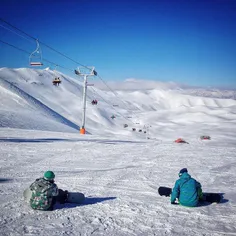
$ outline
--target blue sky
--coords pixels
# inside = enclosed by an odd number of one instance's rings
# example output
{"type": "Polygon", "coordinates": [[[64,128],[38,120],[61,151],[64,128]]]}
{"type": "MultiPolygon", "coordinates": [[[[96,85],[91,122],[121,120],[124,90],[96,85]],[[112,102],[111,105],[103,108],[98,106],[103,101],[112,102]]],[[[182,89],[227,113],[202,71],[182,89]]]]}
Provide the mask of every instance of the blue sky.
{"type": "MultiPolygon", "coordinates": [[[[82,64],[88,66],[94,66],[102,78],[107,81],[121,81],[130,78],[165,81],[171,81],[199,86],[218,86],[236,89],[236,0],[180,0],[176,1],[164,0],[129,1],[77,0],[52,0],[48,1],[44,0],[0,0],[0,15],[3,19],[55,49],[82,64]]],[[[29,67],[28,55],[0,42],[0,67],[29,67]]],[[[31,53],[35,48],[35,42],[5,29],[10,27],[0,20],[0,40],[10,43],[31,53]]],[[[43,57],[53,62],[73,70],[77,65],[71,61],[42,46],[43,57]]],[[[67,74],[72,74],[72,72],[59,68],[57,69],[67,74]]],[[[52,65],[45,63],[46,67],[52,65]]]]}

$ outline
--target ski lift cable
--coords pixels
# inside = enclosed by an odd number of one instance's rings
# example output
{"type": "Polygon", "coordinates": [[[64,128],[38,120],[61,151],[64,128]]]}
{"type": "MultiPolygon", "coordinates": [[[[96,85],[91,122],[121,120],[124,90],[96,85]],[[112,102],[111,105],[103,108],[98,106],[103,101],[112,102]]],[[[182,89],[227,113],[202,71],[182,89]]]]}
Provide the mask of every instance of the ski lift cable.
{"type": "MultiPolygon", "coordinates": [[[[16,49],[25,53],[29,55],[31,54],[31,53],[25,50],[15,46],[0,39],[0,43],[1,42],[16,49]]],[[[48,60],[44,58],[41,60],[47,62],[56,66],[56,65],[60,67],[69,71],[75,71],[71,69],[70,69],[53,62],[48,60]]],[[[100,79],[109,89],[116,97],[124,103],[127,108],[126,104],[118,97],[118,96],[105,82],[101,77],[102,76],[98,76],[100,79]]],[[[98,95],[109,105],[110,105],[106,100],[101,97],[101,95],[98,95]]],[[[118,113],[127,120],[127,118],[123,116],[123,115],[118,112],[116,113],[118,113]]],[[[113,106],[111,107],[116,111],[117,111],[113,106]]],[[[133,124],[134,122],[131,121],[133,124]]],[[[128,108],[127,110],[129,110],[128,108]]],[[[130,120],[128,121],[130,122],[130,120]]]]}
{"type": "MultiPolygon", "coordinates": [[[[61,65],[57,63],[55,63],[44,58],[43,61],[44,61],[50,65],[50,66],[53,65],[53,66],[58,65],[58,67],[62,68],[68,71],[72,71],[73,73],[74,69],[70,69],[61,65]]],[[[27,54],[28,55],[32,54],[31,53],[23,49],[11,44],[4,41],[0,39],[0,43],[1,42],[11,47],[13,47],[13,48],[23,52],[27,54]]],[[[76,77],[76,79],[72,77],[73,79],[78,80],[76,77]]]]}
{"type": "MultiPolygon", "coordinates": [[[[0,39],[0,42],[5,44],[16,49],[25,53],[29,55],[31,54],[31,53],[23,49],[11,44],[0,39]]],[[[46,63],[50,63],[50,64],[55,66],[54,72],[56,73],[56,68],[59,67],[60,67],[67,70],[72,71],[74,70],[67,68],[63,66],[48,60],[44,58],[43,61],[48,62],[46,63]]],[[[98,96],[102,98],[104,101],[105,102],[109,105],[111,104],[107,103],[107,101],[92,88],[95,93],[99,95],[98,96]]],[[[113,106],[112,108],[115,110],[115,109],[113,106]]]]}
{"type": "MultiPolygon", "coordinates": [[[[67,56],[63,53],[62,53],[48,45],[39,40],[37,41],[42,45],[43,45],[53,51],[68,59],[69,60],[73,61],[74,63],[79,65],[90,70],[92,69],[78,62],[67,56]]],[[[14,26],[8,22],[1,18],[0,19],[0,20],[13,28],[26,35],[32,39],[34,40],[38,40],[36,38],[27,33],[15,26],[14,26]]]]}
{"type": "MultiPolygon", "coordinates": [[[[134,122],[128,119],[120,113],[110,104],[99,94],[93,89],[95,88],[92,88],[95,93],[101,98],[102,98],[103,101],[112,107],[112,109],[116,111],[116,113],[123,117],[125,119],[134,124],[135,124],[134,122]]],[[[5,44],[16,49],[25,53],[29,55],[31,54],[31,53],[23,49],[11,44],[0,39],[0,42],[5,44]]],[[[75,71],[71,69],[70,69],[58,64],[48,60],[44,58],[43,61],[48,62],[46,63],[52,64],[57,67],[60,67],[69,71],[75,71]]]]}
{"type": "Polygon", "coordinates": [[[16,49],[26,53],[26,54],[30,55],[31,53],[25,50],[15,46],[0,39],[0,43],[1,42],[16,49]]]}
{"type": "MultiPolygon", "coordinates": [[[[34,37],[20,29],[14,26],[8,22],[1,18],[0,19],[0,20],[13,28],[26,35],[30,38],[37,41],[38,42],[39,42],[46,47],[70,60],[77,64],[78,64],[90,70],[92,69],[76,61],[62,53],[48,45],[40,41],[34,37]]],[[[120,99],[116,93],[109,87],[101,77],[101,76],[98,75],[99,79],[104,83],[115,96],[124,103],[125,107],[127,108],[127,107],[124,101],[120,99]]],[[[44,59],[44,61],[48,61],[50,64],[51,63],[53,62],[50,62],[48,60],[44,59]]],[[[13,46],[13,47],[18,49],[17,47],[16,47],[12,45],[8,44],[8,45],[13,46]]],[[[4,43],[6,42],[1,41],[4,43]]],[[[20,50],[22,51],[22,49],[19,49],[20,50]]],[[[20,36],[19,33],[18,35],[20,36]]],[[[27,53],[29,54],[28,51],[27,53]]],[[[61,67],[63,68],[62,65],[61,67]]],[[[129,110],[128,108],[127,110],[129,110]]]]}
{"type": "MultiPolygon", "coordinates": [[[[95,91],[93,87],[90,88],[93,90],[93,93],[96,93],[98,96],[99,97],[106,103],[110,106],[110,103],[109,103],[99,94],[95,91]]],[[[117,110],[113,107],[112,105],[112,110],[113,108],[116,112],[117,110]]]]}
{"type": "Polygon", "coordinates": [[[105,81],[104,81],[100,75],[97,75],[97,76],[106,86],[117,98],[119,100],[123,103],[126,108],[126,110],[130,111],[130,109],[129,109],[124,101],[124,100],[121,99],[114,90],[111,89],[110,86],[109,87],[105,81]]]}
{"type": "Polygon", "coordinates": [[[17,33],[17,32],[10,29],[0,24],[0,28],[1,27],[19,36],[27,40],[32,43],[33,43],[33,41],[27,38],[22,35],[17,33]]]}
{"type": "Polygon", "coordinates": [[[115,106],[112,106],[109,102],[105,101],[107,100],[105,99],[98,93],[97,93],[93,87],[90,88],[93,90],[93,94],[95,94],[95,92],[98,96],[99,97],[106,103],[110,106],[111,106],[111,108],[121,115],[122,117],[123,115],[118,112],[114,107],[115,106]]]}
{"type": "MultiPolygon", "coordinates": [[[[0,43],[1,42],[16,49],[25,53],[29,55],[31,54],[31,53],[27,51],[16,46],[6,42],[0,39],[0,43]]],[[[66,70],[74,72],[72,71],[74,70],[65,67],[63,66],[48,60],[44,58],[43,61],[44,61],[51,64],[56,65],[66,70]]]]}
{"type": "Polygon", "coordinates": [[[111,105],[111,104],[106,101],[102,96],[95,91],[93,87],[90,88],[95,92],[93,93],[96,93],[101,99],[102,97],[102,100],[110,106],[111,106],[112,109],[116,111],[116,113],[123,117],[124,119],[134,124],[136,124],[134,122],[128,119],[126,119],[128,118],[124,116],[124,115],[117,111],[117,109],[116,109],[112,106],[111,105]]]}
{"type": "MultiPolygon", "coordinates": [[[[13,28],[17,30],[26,35],[32,39],[38,41],[36,42],[40,42],[40,44],[45,46],[46,47],[70,60],[77,64],[78,64],[90,70],[92,69],[76,61],[62,53],[48,45],[40,41],[34,37],[20,29],[14,26],[8,22],[1,18],[0,19],[2,21],[13,28]]],[[[130,110],[127,106],[125,102],[120,98],[118,97],[117,93],[113,91],[101,77],[102,76],[97,75],[99,79],[103,82],[110,91],[124,104],[127,110],[130,110]]],[[[44,61],[46,61],[45,59],[44,61]]]]}

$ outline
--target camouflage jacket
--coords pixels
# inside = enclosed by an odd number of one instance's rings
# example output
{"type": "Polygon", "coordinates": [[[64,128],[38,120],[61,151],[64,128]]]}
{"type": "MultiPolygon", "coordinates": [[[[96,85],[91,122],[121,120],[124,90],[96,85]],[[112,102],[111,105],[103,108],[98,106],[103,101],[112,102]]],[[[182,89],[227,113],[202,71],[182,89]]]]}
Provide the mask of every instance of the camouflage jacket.
{"type": "Polygon", "coordinates": [[[32,191],[32,195],[30,200],[30,204],[33,209],[42,210],[48,210],[52,205],[52,203],[53,197],[58,195],[58,189],[57,185],[51,182],[44,179],[45,178],[40,178],[35,180],[35,182],[31,184],[30,189],[32,191]]]}

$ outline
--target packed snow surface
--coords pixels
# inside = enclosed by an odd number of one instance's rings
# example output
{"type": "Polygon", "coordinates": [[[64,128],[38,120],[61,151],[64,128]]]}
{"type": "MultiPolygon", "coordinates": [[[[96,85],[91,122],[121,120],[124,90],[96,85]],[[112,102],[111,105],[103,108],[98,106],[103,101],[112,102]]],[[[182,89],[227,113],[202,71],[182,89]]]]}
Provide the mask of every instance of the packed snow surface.
{"type": "MultiPolygon", "coordinates": [[[[181,91],[166,87],[140,91],[120,90],[115,93],[88,87],[86,114],[86,135],[79,134],[82,116],[82,82],[59,73],[62,83],[58,86],[53,86],[52,81],[55,75],[51,70],[14,69],[0,68],[0,152],[1,156],[0,189],[0,235],[56,235],[122,235],[214,235],[236,235],[236,116],[236,100],[207,94],[207,98],[186,90],[181,91]],[[35,179],[42,176],[45,171],[50,169],[55,172],[57,187],[74,192],[83,192],[87,198],[82,205],[68,204],[61,205],[57,204],[52,212],[34,211],[24,201],[22,193],[35,179]],[[178,177],[178,171],[184,167],[188,168],[189,174],[202,184],[203,191],[221,193],[224,198],[220,204],[202,204],[198,207],[191,208],[170,204],[170,198],[158,196],[158,186],[173,186],[178,177]],[[179,137],[184,139],[190,144],[179,144],[172,142],[179,137]],[[200,141],[200,135],[209,135],[211,140],[200,141]],[[98,106],[93,106],[90,102],[94,99],[98,99],[98,106]],[[117,118],[111,119],[112,114],[117,118]],[[124,124],[129,125],[124,129],[124,124]]],[[[227,98],[229,93],[225,91],[227,98]]]]}

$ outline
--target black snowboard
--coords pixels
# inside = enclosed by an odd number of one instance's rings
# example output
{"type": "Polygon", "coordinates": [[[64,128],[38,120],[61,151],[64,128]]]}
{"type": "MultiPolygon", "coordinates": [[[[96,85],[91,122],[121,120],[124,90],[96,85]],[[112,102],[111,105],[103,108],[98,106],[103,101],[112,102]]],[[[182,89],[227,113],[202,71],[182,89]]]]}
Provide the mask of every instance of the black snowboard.
{"type": "MultiPolygon", "coordinates": [[[[220,202],[222,197],[221,198],[221,194],[217,193],[209,193],[203,192],[203,199],[199,201],[206,201],[212,203],[218,203],[220,202]]],[[[172,189],[168,187],[164,187],[162,186],[158,188],[158,191],[159,195],[163,196],[170,197],[172,190],[172,189]]]]}
{"type": "Polygon", "coordinates": [[[56,195],[56,201],[60,203],[60,204],[69,203],[74,203],[81,204],[85,199],[85,197],[83,193],[77,192],[68,192],[66,189],[65,191],[61,189],[59,189],[59,193],[57,197],[56,195]]]}

